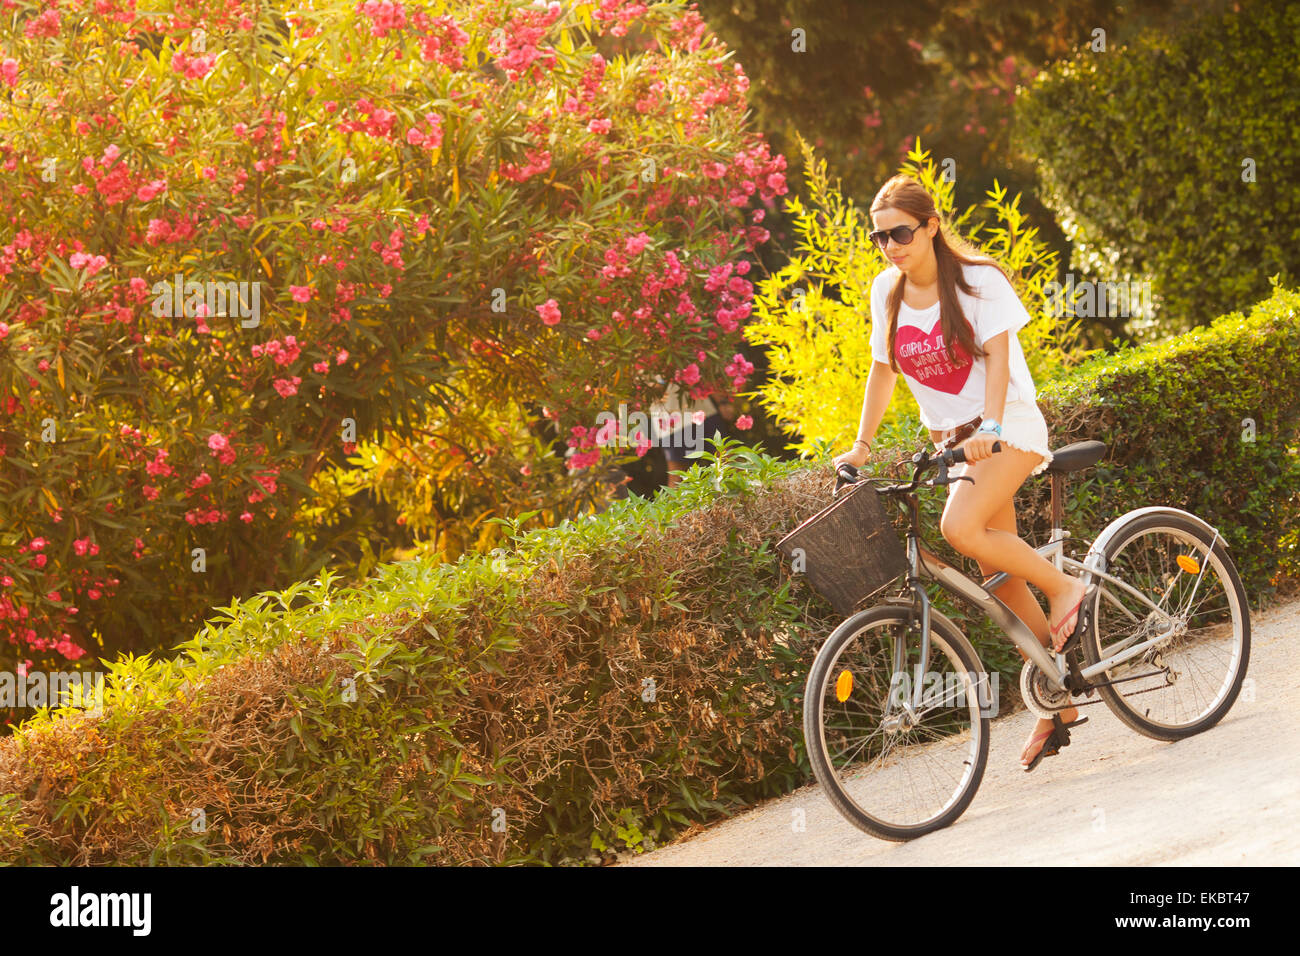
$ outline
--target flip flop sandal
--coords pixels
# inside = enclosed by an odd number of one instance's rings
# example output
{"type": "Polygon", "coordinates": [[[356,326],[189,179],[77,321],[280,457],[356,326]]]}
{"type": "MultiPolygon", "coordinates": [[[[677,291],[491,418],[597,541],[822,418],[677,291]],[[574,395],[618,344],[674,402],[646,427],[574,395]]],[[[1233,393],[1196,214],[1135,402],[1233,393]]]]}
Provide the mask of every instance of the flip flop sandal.
{"type": "MultiPolygon", "coordinates": [[[[1052,715],[1053,726],[1049,731],[1042,732],[1048,736],[1042,747],[1029,764],[1023,768],[1028,772],[1034,770],[1044,757],[1056,755],[1062,747],[1069,746],[1070,736],[1068,728],[1080,725],[1088,721],[1088,717],[1079,718],[1069,723],[1063,723],[1057,714],[1052,715]]],[[[1030,740],[1037,739],[1038,735],[1030,740]]]]}
{"type": "MultiPolygon", "coordinates": [[[[1034,742],[1047,737],[1054,733],[1054,728],[1049,728],[1049,730],[1034,734],[1031,738],[1030,742],[1031,746],[1034,742]]],[[[1042,755],[1042,750],[1048,746],[1045,740],[1038,753],[1030,764],[1021,766],[1026,770],[1030,769],[1037,764],[1042,755]]]]}
{"type": "MultiPolygon", "coordinates": [[[[1052,652],[1064,654],[1078,646],[1082,634],[1086,628],[1085,620],[1086,614],[1083,609],[1086,602],[1090,605],[1100,585],[1095,584],[1088,587],[1078,603],[1061,618],[1062,623],[1077,611],[1075,627],[1070,636],[1058,651],[1052,652]]],[[[1050,645],[1054,647],[1060,626],[1058,623],[1057,627],[1049,627],[1049,635],[1050,645]]]]}

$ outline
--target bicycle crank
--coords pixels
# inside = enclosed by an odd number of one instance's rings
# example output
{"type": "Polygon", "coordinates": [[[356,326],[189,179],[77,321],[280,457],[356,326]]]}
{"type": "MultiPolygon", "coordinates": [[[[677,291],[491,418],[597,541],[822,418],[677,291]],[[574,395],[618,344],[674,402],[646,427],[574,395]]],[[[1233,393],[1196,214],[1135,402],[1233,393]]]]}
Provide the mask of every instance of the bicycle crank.
{"type": "Polygon", "coordinates": [[[1022,669],[1020,679],[1020,688],[1022,699],[1029,710],[1041,719],[1051,719],[1054,713],[1071,706],[1069,690],[1054,688],[1041,669],[1033,661],[1026,661],[1022,669]]]}
{"type": "MultiPolygon", "coordinates": [[[[1093,700],[1072,700],[1069,689],[1056,689],[1047,679],[1041,670],[1031,661],[1026,661],[1021,672],[1020,685],[1021,695],[1027,709],[1036,716],[1042,719],[1051,719],[1053,715],[1071,707],[1080,707],[1100,703],[1100,698],[1093,700]]],[[[1093,696],[1093,685],[1089,688],[1087,696],[1093,696]]]]}

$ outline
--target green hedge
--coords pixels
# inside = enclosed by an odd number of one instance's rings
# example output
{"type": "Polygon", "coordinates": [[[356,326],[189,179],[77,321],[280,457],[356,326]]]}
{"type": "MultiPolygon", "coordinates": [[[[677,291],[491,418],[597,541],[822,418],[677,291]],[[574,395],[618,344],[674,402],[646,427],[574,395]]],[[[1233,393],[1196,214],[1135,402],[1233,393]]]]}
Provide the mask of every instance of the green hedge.
{"type": "MultiPolygon", "coordinates": [[[[595,517],[511,538],[512,549],[440,566],[416,561],[386,565],[364,586],[341,590],[325,579],[224,607],[173,661],[126,659],[114,665],[105,713],[98,717],[37,714],[0,747],[0,863],[573,863],[623,849],[640,850],[809,779],[799,723],[805,669],[837,618],[803,581],[786,577],[771,549],[777,537],[829,500],[830,466],[780,462],[728,443],[713,461],[652,501],[629,497],[595,517]]],[[[1293,452],[1300,391],[1300,293],[1281,289],[1246,316],[1236,313],[1181,339],[1096,360],[1041,391],[1055,446],[1086,438],[1107,440],[1112,452],[1098,467],[1071,477],[1067,522],[1079,554],[1106,522],[1129,508],[1157,502],[1184,507],[1221,526],[1256,605],[1279,567],[1279,541],[1300,526],[1300,467],[1293,452]],[[1244,441],[1240,421],[1255,420],[1254,441],[1244,441]]],[[[1034,541],[1047,531],[1047,480],[1030,481],[1018,499],[1022,534],[1034,541]]],[[[982,624],[970,631],[986,663],[1014,677],[1019,657],[982,624]]],[[[949,555],[935,524],[944,494],[924,498],[931,540],[949,555]]],[[[920,442],[878,449],[880,468],[919,446],[920,442]]],[[[962,612],[939,594],[938,606],[963,621],[962,612]]]]}
{"type": "Polygon", "coordinates": [[[0,811],[0,859],[16,862],[450,862],[573,862],[665,837],[689,821],[707,819],[794,787],[804,776],[795,694],[812,647],[806,628],[825,629],[828,614],[795,603],[778,580],[770,543],[796,513],[811,508],[820,477],[743,450],[733,461],[703,470],[653,501],[629,497],[598,516],[515,538],[512,553],[468,556],[454,566],[412,562],[386,565],[360,589],[335,590],[325,580],[230,605],[172,662],[125,661],[114,668],[105,714],[92,725],[40,715],[0,745],[0,792],[15,795],[0,811]],[[202,808],[207,830],[196,834],[190,822],[202,808]],[[341,682],[354,675],[355,701],[341,682]]]}
{"type": "Polygon", "coordinates": [[[1296,281],[1300,259],[1300,106],[1295,79],[1300,70],[1300,2],[1249,0],[1199,16],[1173,37],[1151,31],[1131,46],[1094,53],[1090,48],[1040,74],[1017,103],[1015,128],[1021,149],[1038,158],[1047,203],[1077,228],[1072,266],[1077,280],[1152,279],[1163,331],[1181,331],[1206,322],[1230,308],[1268,295],[1268,276],[1279,275],[1286,284],[1296,281]],[[1243,182],[1243,160],[1255,161],[1255,182],[1243,182]]]}
{"type": "Polygon", "coordinates": [[[1116,515],[1149,504],[1167,504],[1193,512],[1221,529],[1252,600],[1272,593],[1281,558],[1278,539],[1295,530],[1300,512],[1300,460],[1296,456],[1297,422],[1300,418],[1300,354],[1294,346],[1300,329],[1300,292],[1280,288],[1246,315],[1236,312],[1220,317],[1210,325],[1166,341],[1095,358],[1079,366],[1068,379],[1045,388],[1041,403],[1051,424],[1053,446],[1086,438],[1099,438],[1111,446],[1107,460],[1083,479],[1071,478],[1073,519],[1096,529],[1116,515]]]}

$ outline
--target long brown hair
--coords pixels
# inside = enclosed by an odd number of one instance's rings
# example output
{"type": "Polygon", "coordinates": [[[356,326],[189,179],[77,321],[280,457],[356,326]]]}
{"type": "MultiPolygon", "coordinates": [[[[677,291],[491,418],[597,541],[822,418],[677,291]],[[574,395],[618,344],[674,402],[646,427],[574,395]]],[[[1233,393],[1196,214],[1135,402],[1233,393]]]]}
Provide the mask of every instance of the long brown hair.
{"type": "MultiPolygon", "coordinates": [[[[1011,282],[1005,270],[994,260],[948,229],[939,213],[932,197],[920,183],[905,174],[898,174],[887,181],[876,195],[870,208],[872,214],[887,208],[893,208],[916,218],[925,226],[931,218],[939,218],[939,228],[932,241],[937,263],[940,313],[946,352],[950,361],[958,365],[954,346],[959,343],[969,356],[982,357],[987,353],[975,343],[973,330],[969,320],[963,313],[958,296],[958,288],[968,295],[974,295],[973,288],[964,275],[963,265],[993,265],[1011,282]]],[[[888,333],[887,339],[890,364],[895,373],[901,372],[894,353],[898,314],[907,278],[902,273],[887,297],[888,333]]]]}

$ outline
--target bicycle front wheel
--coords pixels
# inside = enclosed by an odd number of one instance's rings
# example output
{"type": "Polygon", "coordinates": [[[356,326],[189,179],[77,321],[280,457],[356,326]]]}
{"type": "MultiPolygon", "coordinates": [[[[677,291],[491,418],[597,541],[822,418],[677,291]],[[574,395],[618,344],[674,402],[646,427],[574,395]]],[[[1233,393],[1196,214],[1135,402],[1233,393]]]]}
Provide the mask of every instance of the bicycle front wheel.
{"type": "Polygon", "coordinates": [[[859,829],[885,840],[904,841],[947,826],[961,815],[973,799],[985,769],[989,743],[989,710],[996,705],[996,683],[986,676],[972,647],[951,621],[932,609],[929,661],[921,661],[920,631],[908,607],[883,605],[853,615],[833,631],[815,658],[804,692],[804,739],[814,774],[835,807],[859,829]],[[913,689],[921,683],[920,707],[914,706],[913,689]]]}
{"type": "Polygon", "coordinates": [[[1246,674],[1250,647],[1250,611],[1243,586],[1221,538],[1210,547],[1214,535],[1179,515],[1152,513],[1121,526],[1104,551],[1105,570],[1151,600],[1153,608],[1103,578],[1094,608],[1095,624],[1082,648],[1087,666],[1107,660],[1134,645],[1167,633],[1154,647],[1101,673],[1101,679],[1116,682],[1100,688],[1101,695],[1116,716],[1137,732],[1160,740],[1179,740],[1215,725],[1234,703],[1246,674]]]}

